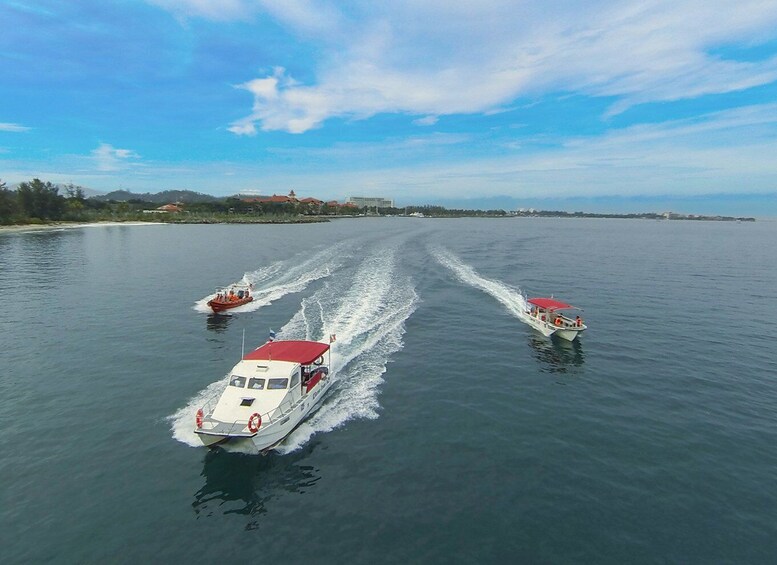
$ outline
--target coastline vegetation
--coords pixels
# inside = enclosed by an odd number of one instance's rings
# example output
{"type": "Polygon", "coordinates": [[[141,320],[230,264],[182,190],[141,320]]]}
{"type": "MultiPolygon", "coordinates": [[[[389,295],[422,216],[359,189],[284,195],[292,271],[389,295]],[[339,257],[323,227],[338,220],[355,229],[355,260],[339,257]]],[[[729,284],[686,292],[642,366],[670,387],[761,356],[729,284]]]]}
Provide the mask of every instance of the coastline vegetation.
{"type": "Polygon", "coordinates": [[[135,194],[123,191],[88,198],[83,188],[72,184],[60,186],[35,178],[30,181],[20,183],[13,191],[0,179],[0,225],[34,225],[65,222],[87,223],[102,222],[137,222],[199,224],[230,223],[240,224],[257,223],[294,223],[325,222],[338,217],[371,216],[409,216],[431,218],[485,217],[492,218],[521,217],[602,218],[676,220],[756,221],[751,217],[710,216],[672,213],[647,213],[613,214],[556,211],[526,210],[517,211],[450,209],[431,205],[396,208],[360,208],[350,204],[293,201],[275,202],[233,196],[221,198],[189,191],[167,191],[155,194],[135,194]]]}

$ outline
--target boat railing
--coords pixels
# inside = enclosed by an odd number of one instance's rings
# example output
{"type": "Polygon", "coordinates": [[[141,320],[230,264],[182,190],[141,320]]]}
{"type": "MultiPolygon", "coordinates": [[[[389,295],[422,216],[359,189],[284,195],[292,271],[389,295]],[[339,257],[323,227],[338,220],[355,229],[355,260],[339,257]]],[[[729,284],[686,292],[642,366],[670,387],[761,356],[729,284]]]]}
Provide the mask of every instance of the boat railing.
{"type": "MultiPolygon", "coordinates": [[[[202,407],[203,417],[203,427],[201,428],[204,432],[222,435],[242,436],[251,436],[255,434],[248,429],[248,419],[229,422],[220,421],[212,418],[213,411],[214,411],[221,395],[219,394],[211,398],[202,407]]],[[[274,424],[290,414],[301,400],[301,398],[296,400],[288,399],[284,400],[279,406],[261,415],[261,429],[274,424]]]]}

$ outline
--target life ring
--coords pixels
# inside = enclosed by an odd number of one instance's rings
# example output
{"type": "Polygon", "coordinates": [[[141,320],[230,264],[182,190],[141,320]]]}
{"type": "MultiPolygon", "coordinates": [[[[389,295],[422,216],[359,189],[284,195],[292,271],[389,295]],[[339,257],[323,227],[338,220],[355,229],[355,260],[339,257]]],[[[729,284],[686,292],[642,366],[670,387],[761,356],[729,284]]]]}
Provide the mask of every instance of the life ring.
{"type": "Polygon", "coordinates": [[[323,356],[319,356],[318,358],[314,360],[313,364],[317,366],[318,366],[322,365],[324,360],[323,356]]]}
{"type": "Polygon", "coordinates": [[[255,413],[251,415],[248,421],[248,428],[251,433],[255,433],[259,430],[262,421],[260,413],[255,413]]]}
{"type": "Polygon", "coordinates": [[[201,408],[197,411],[195,420],[196,422],[196,428],[201,429],[203,424],[204,414],[202,409],[201,408]]]}

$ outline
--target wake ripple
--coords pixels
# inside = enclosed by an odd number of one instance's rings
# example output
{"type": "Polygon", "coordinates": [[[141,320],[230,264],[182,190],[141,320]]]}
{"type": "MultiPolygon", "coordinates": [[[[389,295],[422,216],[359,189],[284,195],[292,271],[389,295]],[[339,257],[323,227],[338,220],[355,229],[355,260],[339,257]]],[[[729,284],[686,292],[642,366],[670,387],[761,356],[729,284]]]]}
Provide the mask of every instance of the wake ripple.
{"type": "Polygon", "coordinates": [[[281,330],[284,339],[319,339],[334,333],[338,337],[332,348],[332,364],[335,381],[332,391],[318,410],[295,430],[278,450],[283,453],[295,451],[307,443],[314,434],[333,430],[348,421],[359,418],[374,419],[378,417],[378,396],[387,364],[392,354],[402,349],[406,321],[417,308],[418,297],[410,280],[399,277],[396,272],[397,249],[385,249],[364,261],[346,291],[334,285],[325,286],[314,295],[304,300],[301,309],[281,330]]]}
{"type": "Polygon", "coordinates": [[[449,269],[463,283],[487,293],[504,305],[509,313],[522,321],[526,320],[528,305],[526,298],[520,288],[513,288],[499,281],[489,279],[482,276],[472,267],[462,262],[459,258],[449,251],[441,247],[430,247],[429,251],[441,265],[449,269]]]}
{"type": "MultiPolygon", "coordinates": [[[[311,257],[296,265],[291,264],[295,259],[280,261],[254,271],[245,273],[241,281],[232,284],[254,285],[253,295],[255,299],[248,304],[229,310],[233,313],[252,312],[270,304],[288,294],[300,292],[306,288],[310,283],[329,276],[342,266],[343,258],[347,244],[341,243],[328,248],[323,252],[311,257]]],[[[211,309],[207,306],[207,302],[216,297],[216,292],[196,302],[194,308],[198,312],[211,313],[211,309]]]]}

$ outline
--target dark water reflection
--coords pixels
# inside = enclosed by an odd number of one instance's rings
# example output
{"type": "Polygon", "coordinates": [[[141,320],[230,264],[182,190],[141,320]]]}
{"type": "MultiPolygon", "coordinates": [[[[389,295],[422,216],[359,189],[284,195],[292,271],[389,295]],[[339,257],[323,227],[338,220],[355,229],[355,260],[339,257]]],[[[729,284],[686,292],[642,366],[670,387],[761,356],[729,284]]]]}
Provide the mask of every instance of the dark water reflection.
{"type": "Polygon", "coordinates": [[[268,512],[268,504],[274,499],[284,494],[303,494],[313,487],[320,479],[314,467],[300,463],[309,456],[307,452],[296,455],[281,456],[274,454],[259,456],[227,452],[220,450],[214,450],[206,453],[202,474],[206,482],[195,494],[192,506],[198,518],[222,515],[235,514],[249,516],[250,520],[245,526],[246,530],[257,529],[260,516],[268,512]]]}
{"type": "Polygon", "coordinates": [[[218,332],[220,333],[226,331],[231,320],[233,316],[220,314],[212,313],[214,314],[208,314],[206,321],[206,326],[208,330],[218,332]]]}
{"type": "Polygon", "coordinates": [[[585,356],[582,343],[579,338],[572,342],[555,337],[551,338],[547,338],[538,334],[532,333],[529,337],[529,343],[537,360],[540,362],[540,370],[544,372],[553,373],[567,373],[571,368],[580,367],[585,363],[585,356]]]}
{"type": "MultiPolygon", "coordinates": [[[[10,263],[9,268],[15,270],[17,277],[21,277],[25,282],[41,289],[48,290],[55,288],[68,280],[79,276],[83,270],[84,260],[83,241],[85,236],[83,230],[67,230],[63,229],[28,233],[13,241],[14,256],[9,258],[10,263]]],[[[12,238],[2,238],[8,240],[12,238]]]]}

